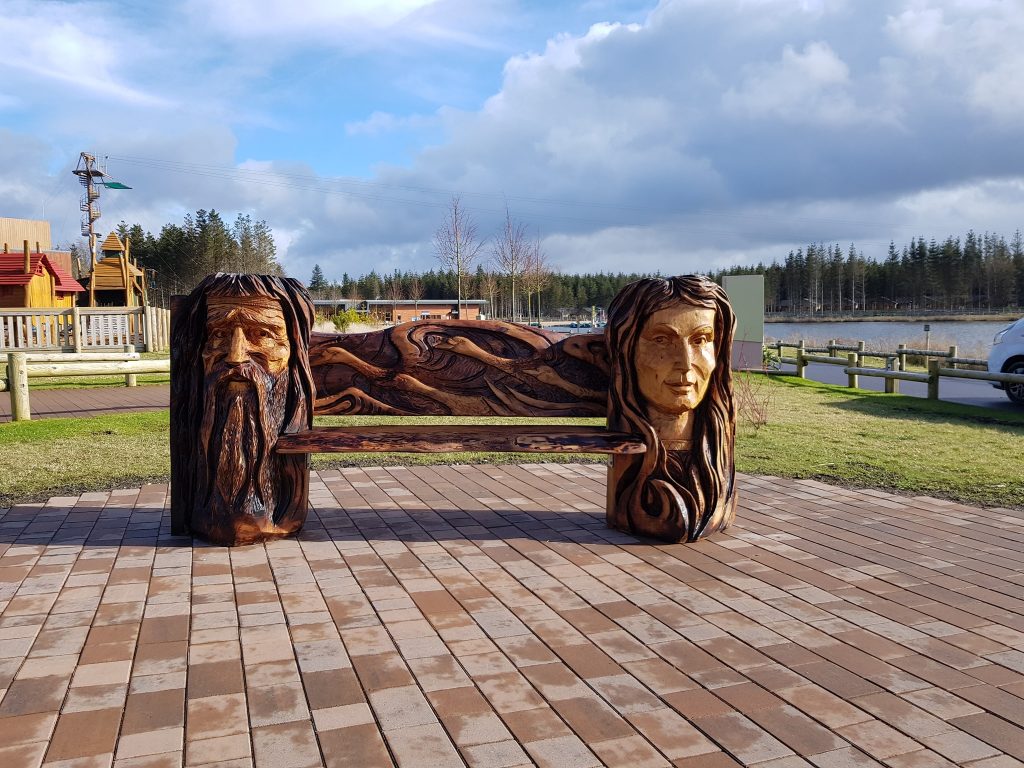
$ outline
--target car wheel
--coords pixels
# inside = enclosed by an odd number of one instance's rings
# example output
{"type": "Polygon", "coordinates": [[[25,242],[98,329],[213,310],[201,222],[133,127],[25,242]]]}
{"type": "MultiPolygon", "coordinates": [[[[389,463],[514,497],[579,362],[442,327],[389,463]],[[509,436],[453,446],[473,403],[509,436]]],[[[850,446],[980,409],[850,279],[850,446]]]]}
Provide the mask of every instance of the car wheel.
{"type": "MultiPolygon", "coordinates": [[[[1018,383],[1016,384],[1005,384],[1005,390],[1009,399],[1013,402],[1024,406],[1024,383],[1018,383]]],[[[1006,373],[1024,375],[1024,361],[1018,361],[1009,365],[1005,370],[1006,373]]]]}

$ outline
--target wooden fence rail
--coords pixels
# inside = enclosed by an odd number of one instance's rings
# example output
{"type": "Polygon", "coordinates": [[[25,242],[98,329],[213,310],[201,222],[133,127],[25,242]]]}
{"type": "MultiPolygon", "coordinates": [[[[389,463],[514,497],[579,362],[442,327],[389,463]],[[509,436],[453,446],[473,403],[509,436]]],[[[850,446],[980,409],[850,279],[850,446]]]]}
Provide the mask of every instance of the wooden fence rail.
{"type": "Polygon", "coordinates": [[[23,351],[81,352],[91,350],[120,349],[129,344],[146,351],[169,351],[170,311],[159,307],[146,306],[129,308],[101,307],[96,308],[76,307],[65,309],[26,309],[0,310],[0,352],[23,351]]]}
{"type": "Polygon", "coordinates": [[[797,377],[805,378],[807,364],[814,363],[842,366],[848,377],[848,386],[856,389],[859,385],[858,376],[879,377],[885,379],[885,393],[898,393],[898,381],[910,381],[928,384],[928,397],[936,400],[939,396],[939,380],[943,377],[971,379],[1008,384],[1024,384],[1024,375],[957,368],[957,365],[985,366],[988,362],[983,359],[958,357],[956,345],[945,351],[912,349],[901,343],[897,350],[867,351],[864,342],[859,342],[857,346],[839,345],[831,341],[824,347],[808,348],[802,340],[796,343],[777,342],[766,346],[777,351],[780,364],[795,365],[797,377]],[[927,373],[906,372],[908,355],[925,356],[927,363],[927,373]],[[863,365],[863,358],[878,358],[887,360],[885,369],[863,365]],[[795,349],[795,356],[783,356],[783,349],[795,349]],[[848,351],[847,357],[837,356],[837,351],[848,351]],[[827,355],[815,354],[826,351],[827,355]]]}
{"type": "Polygon", "coordinates": [[[131,345],[125,345],[123,353],[63,354],[28,354],[24,352],[10,352],[7,356],[7,380],[0,379],[0,390],[10,389],[12,421],[31,420],[31,411],[29,397],[29,379],[58,376],[124,375],[126,386],[137,386],[137,373],[170,373],[170,359],[142,360],[131,345]],[[62,358],[58,362],[52,358],[62,358]]]}

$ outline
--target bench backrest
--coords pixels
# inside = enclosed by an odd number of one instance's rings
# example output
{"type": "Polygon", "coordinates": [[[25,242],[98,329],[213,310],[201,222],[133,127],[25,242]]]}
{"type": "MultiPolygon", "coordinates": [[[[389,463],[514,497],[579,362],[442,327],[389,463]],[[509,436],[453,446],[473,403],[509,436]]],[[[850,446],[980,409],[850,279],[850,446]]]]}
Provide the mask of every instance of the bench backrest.
{"type": "Polygon", "coordinates": [[[604,334],[581,334],[568,337],[535,328],[497,321],[444,320],[413,322],[366,334],[313,334],[310,341],[309,359],[316,391],[315,414],[353,415],[358,414],[557,417],[606,415],[608,398],[608,358],[604,334]]]}

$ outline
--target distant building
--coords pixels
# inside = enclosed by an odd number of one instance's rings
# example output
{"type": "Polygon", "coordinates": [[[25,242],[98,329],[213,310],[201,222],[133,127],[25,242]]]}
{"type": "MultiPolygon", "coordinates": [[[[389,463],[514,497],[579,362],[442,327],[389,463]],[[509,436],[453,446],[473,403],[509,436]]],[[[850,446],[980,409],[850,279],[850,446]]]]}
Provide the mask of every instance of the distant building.
{"type": "MultiPolygon", "coordinates": [[[[352,308],[369,317],[376,317],[384,322],[399,324],[411,321],[445,319],[459,319],[458,301],[454,299],[409,301],[405,300],[397,302],[382,299],[374,300],[342,299],[316,299],[313,304],[318,308],[339,311],[343,311],[352,308]]],[[[473,299],[462,299],[463,319],[484,319],[483,307],[487,304],[487,300],[473,299]]]]}
{"type": "Polygon", "coordinates": [[[41,251],[32,252],[24,247],[21,253],[6,251],[0,254],[0,308],[69,308],[76,305],[78,294],[85,290],[61,264],[61,260],[41,251]]]}
{"type": "Polygon", "coordinates": [[[36,252],[47,252],[52,246],[50,225],[48,221],[0,217],[0,246],[4,252],[21,252],[25,240],[29,243],[30,248],[34,248],[36,252]]]}

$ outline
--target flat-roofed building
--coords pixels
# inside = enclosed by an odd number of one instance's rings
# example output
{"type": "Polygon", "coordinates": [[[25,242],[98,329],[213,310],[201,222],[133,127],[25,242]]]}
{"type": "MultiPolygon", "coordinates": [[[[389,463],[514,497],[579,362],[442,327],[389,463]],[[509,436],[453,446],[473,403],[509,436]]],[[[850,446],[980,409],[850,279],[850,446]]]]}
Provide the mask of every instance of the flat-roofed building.
{"type": "MultiPolygon", "coordinates": [[[[399,324],[405,322],[425,320],[452,319],[459,319],[458,301],[454,299],[409,301],[405,300],[397,302],[381,299],[371,300],[349,299],[315,299],[314,304],[320,311],[327,310],[327,314],[332,314],[331,310],[338,312],[353,308],[361,314],[379,319],[384,322],[399,324]]],[[[485,319],[484,307],[488,304],[486,300],[477,299],[462,299],[462,319],[485,319]]]]}
{"type": "Polygon", "coordinates": [[[25,241],[29,242],[29,247],[36,252],[49,250],[52,246],[50,222],[43,220],[36,220],[0,217],[0,249],[9,252],[20,252],[25,241]]]}

